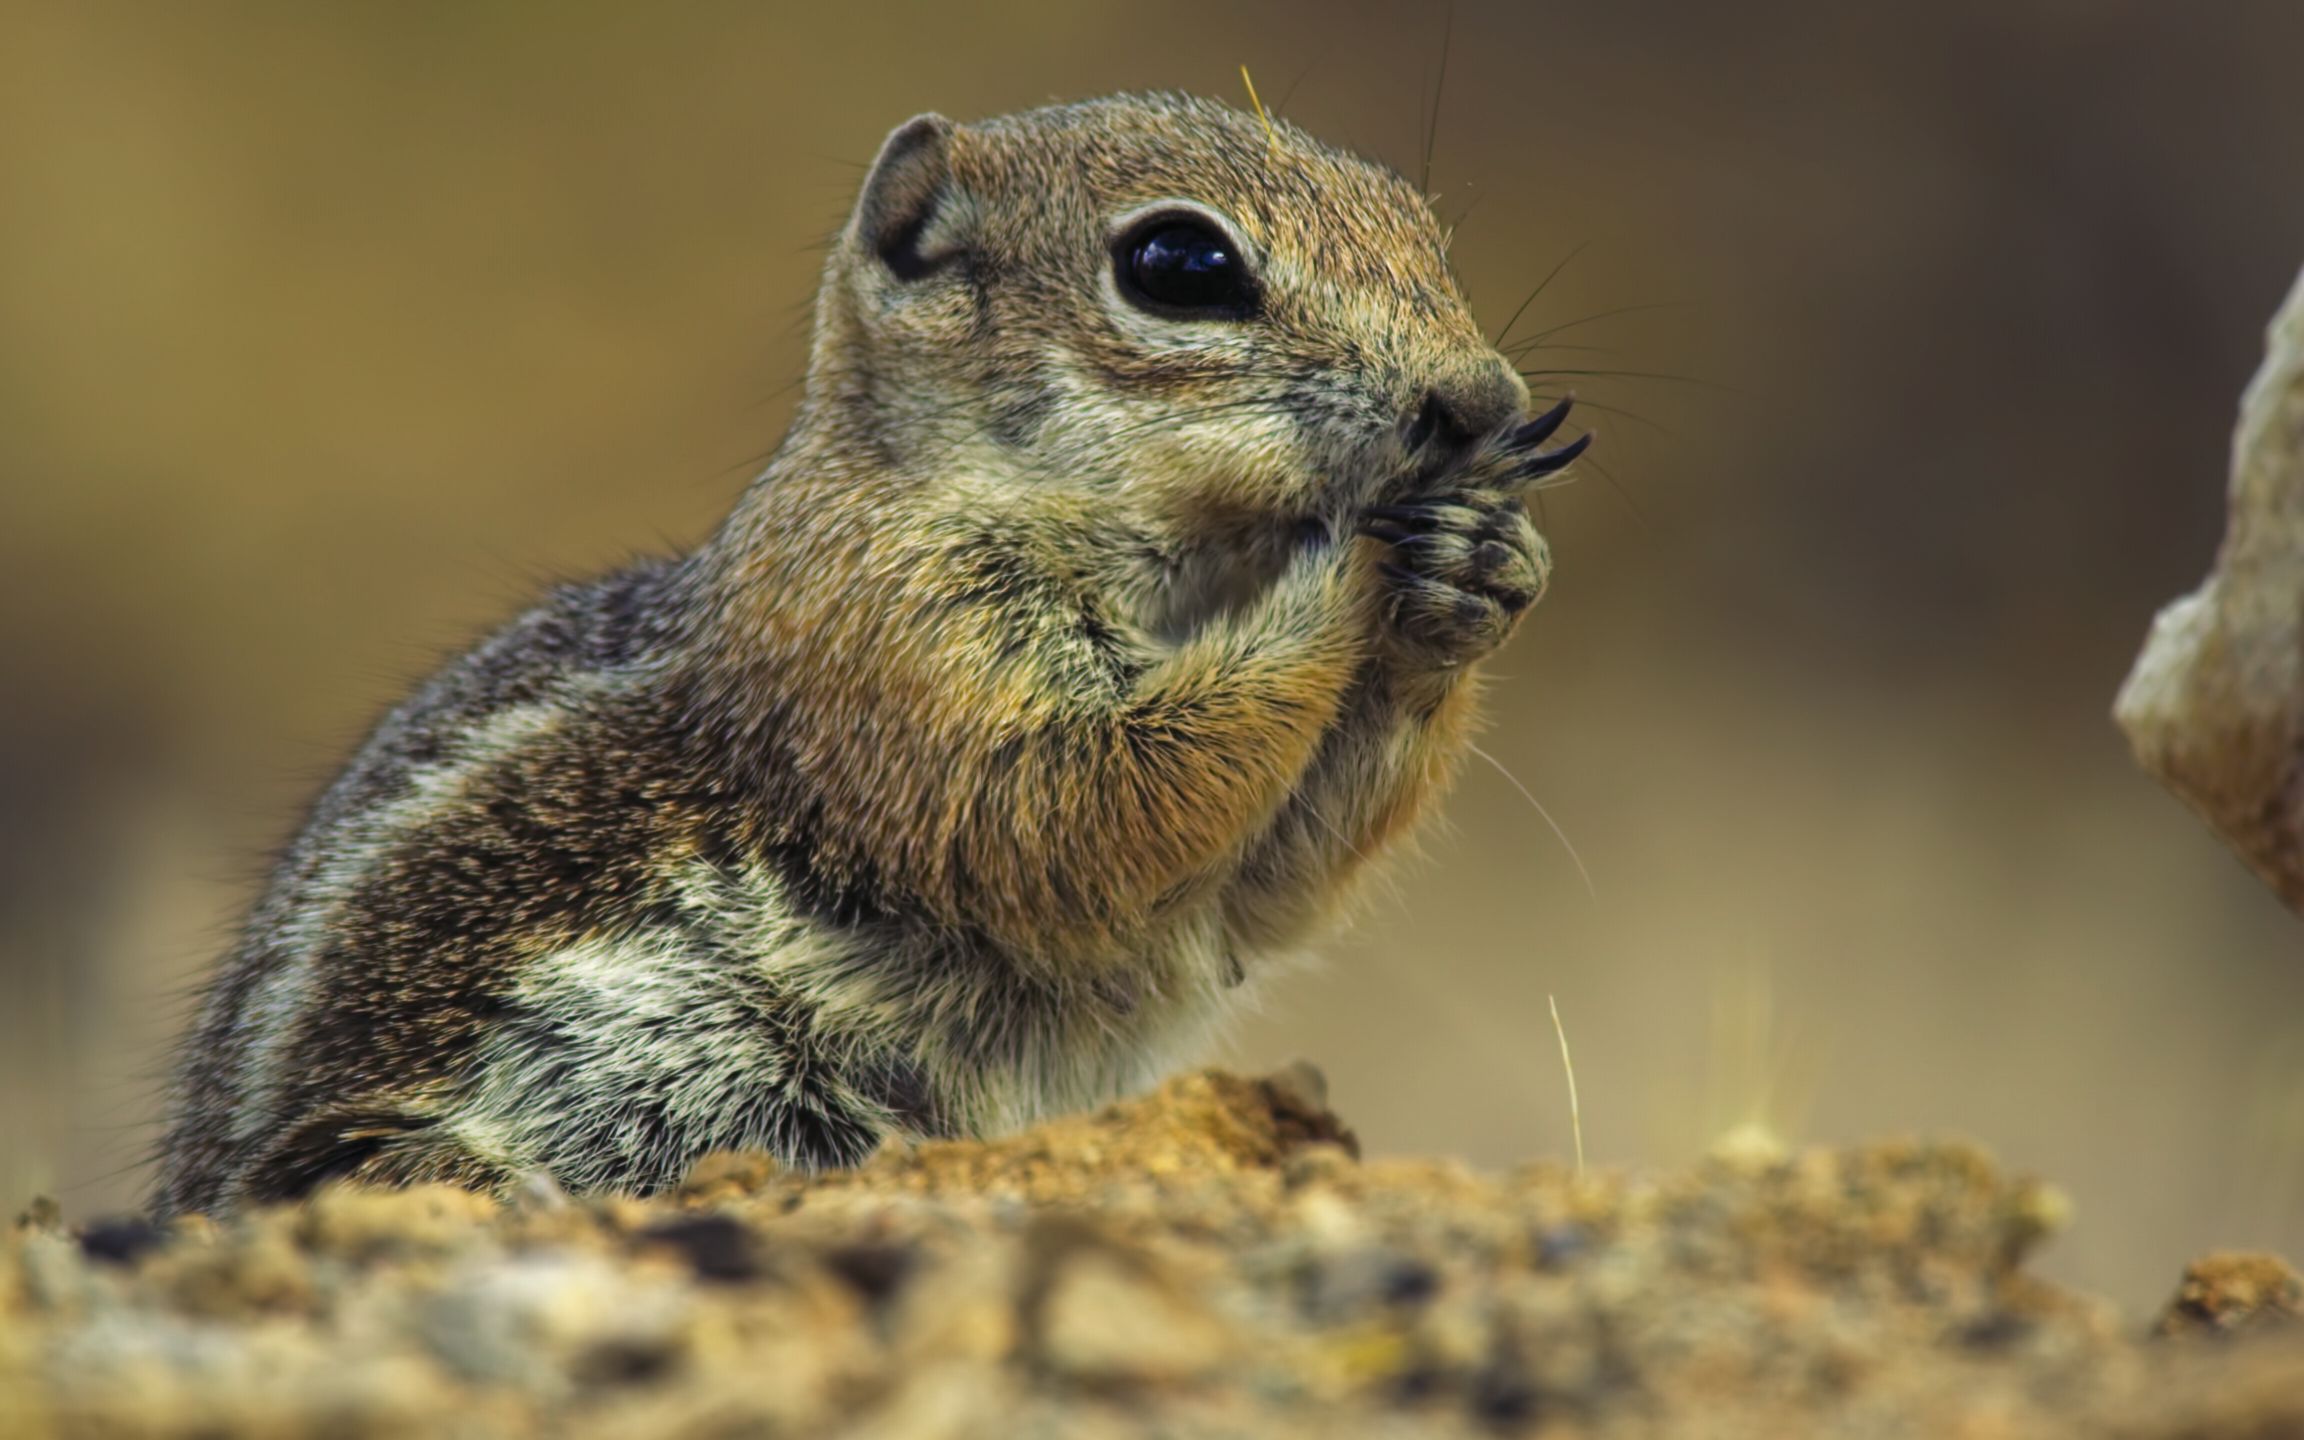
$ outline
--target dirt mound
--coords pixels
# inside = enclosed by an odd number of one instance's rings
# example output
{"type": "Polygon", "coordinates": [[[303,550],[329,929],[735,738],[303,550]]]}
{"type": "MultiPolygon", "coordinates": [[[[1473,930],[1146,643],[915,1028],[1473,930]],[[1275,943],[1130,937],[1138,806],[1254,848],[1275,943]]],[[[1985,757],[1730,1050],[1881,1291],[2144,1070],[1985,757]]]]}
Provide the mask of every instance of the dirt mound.
{"type": "Polygon", "coordinates": [[[2194,1268],[2155,1337],[2024,1272],[2025,1254],[2058,1223],[2061,1201],[1964,1146],[1896,1144],[1783,1156],[1749,1148],[1670,1177],[1579,1176],[1553,1163],[1486,1177],[1443,1162],[1358,1160],[1352,1135],[1325,1109],[1317,1075],[1304,1068],[1256,1081],[1213,1072],[1180,1078],[1152,1096],[991,1144],[940,1144],[884,1154],[855,1172],[801,1177],[756,1156],[713,1156],[675,1196],[569,1201],[541,1185],[504,1204],[450,1189],[337,1190],[218,1226],[196,1217],[161,1232],[131,1221],[67,1231],[46,1206],[20,1221],[0,1260],[0,1435],[711,1436],[1695,1435],[2268,1437],[2304,1434],[2304,1309],[2294,1272],[2261,1257],[2217,1257],[2194,1268]]]}

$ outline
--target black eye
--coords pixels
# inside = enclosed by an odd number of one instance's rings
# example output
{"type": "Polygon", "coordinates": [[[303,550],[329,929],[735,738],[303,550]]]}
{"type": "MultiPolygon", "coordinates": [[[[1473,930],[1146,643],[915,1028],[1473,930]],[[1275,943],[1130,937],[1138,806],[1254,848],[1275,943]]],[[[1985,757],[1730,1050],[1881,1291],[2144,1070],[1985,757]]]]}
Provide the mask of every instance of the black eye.
{"type": "Polygon", "coordinates": [[[1164,216],[1153,220],[1124,236],[1116,255],[1121,292],[1141,308],[1172,318],[1199,319],[1243,319],[1255,312],[1257,293],[1244,259],[1226,236],[1206,223],[1164,216]]]}

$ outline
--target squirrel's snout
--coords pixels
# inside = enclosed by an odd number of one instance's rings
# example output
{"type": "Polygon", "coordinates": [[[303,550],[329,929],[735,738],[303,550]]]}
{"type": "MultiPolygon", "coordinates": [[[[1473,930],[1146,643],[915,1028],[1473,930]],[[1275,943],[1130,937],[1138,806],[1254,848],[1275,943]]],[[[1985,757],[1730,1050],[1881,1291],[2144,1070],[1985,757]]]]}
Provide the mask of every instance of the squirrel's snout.
{"type": "Polygon", "coordinates": [[[1413,454],[1429,448],[1440,458],[1455,456],[1520,416],[1526,404],[1527,390],[1512,368],[1500,359],[1438,382],[1426,390],[1414,411],[1403,421],[1400,433],[1403,448],[1413,454]]]}

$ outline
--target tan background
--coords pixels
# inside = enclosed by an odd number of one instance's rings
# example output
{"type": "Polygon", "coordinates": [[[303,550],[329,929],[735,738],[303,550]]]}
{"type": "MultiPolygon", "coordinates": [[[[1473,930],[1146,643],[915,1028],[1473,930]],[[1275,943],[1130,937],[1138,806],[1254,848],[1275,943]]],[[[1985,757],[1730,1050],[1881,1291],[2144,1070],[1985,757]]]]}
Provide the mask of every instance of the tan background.
{"type": "MultiPolygon", "coordinates": [[[[1577,246],[1518,333],[1641,305],[1558,333],[1551,368],[1688,371],[1732,390],[1583,375],[1609,473],[1550,497],[1558,587],[1501,663],[1490,749],[1574,836],[1598,898],[1513,786],[1479,765],[1428,851],[1326,967],[1277,987],[1236,1058],[1318,1057],[1373,1149],[1451,1153],[1488,1165],[1567,1149],[1567,1114],[1544,997],[1566,1012],[1596,1162],[1674,1162],[1749,1119],[1802,1139],[1959,1132],[2068,1184],[2080,1216],[2049,1265],[2142,1307],[2191,1251],[2234,1242],[2304,1249],[2304,932],[2129,764],[2104,711],[2153,607],[2195,580],[2213,553],[2227,429],[2263,323],[2304,254],[2304,8],[2287,3],[1497,4],[1458,3],[1433,167],[1467,284],[1492,325],[1577,246]]],[[[0,1196],[54,1187],[77,1214],[131,1202],[160,1043],[298,802],[401,685],[551,576],[699,535],[781,433],[816,256],[881,133],[924,107],[967,117],[1129,86],[1237,93],[1240,62],[1302,122],[1414,170],[1441,25],[1416,5],[1021,4],[1008,6],[108,5],[13,0],[0,45],[0,1133],[0,1196]]]]}

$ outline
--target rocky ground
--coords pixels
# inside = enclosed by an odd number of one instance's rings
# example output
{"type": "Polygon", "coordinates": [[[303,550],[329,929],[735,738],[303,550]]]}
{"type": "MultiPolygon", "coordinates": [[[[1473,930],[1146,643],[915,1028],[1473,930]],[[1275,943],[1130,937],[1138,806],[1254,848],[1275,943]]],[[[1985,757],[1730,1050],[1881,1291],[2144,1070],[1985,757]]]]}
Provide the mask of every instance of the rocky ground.
{"type": "Polygon", "coordinates": [[[707,1159],[675,1196],[570,1202],[544,1186],[504,1204],[449,1189],[325,1191],[307,1205],[156,1231],[132,1221],[72,1229],[35,1203],[0,1252],[0,1436],[1006,1436],[1689,1435],[2269,1437],[2304,1435],[2304,1284],[2277,1260],[2222,1256],[2198,1264],[2151,1327],[2027,1275],[2024,1257],[2059,1222],[2060,1198],[1962,1146],[1895,1145],[1781,1155],[1750,1145],[1672,1177],[1587,1176],[1549,1162],[1490,1177],[1439,1161],[1362,1161],[1308,1068],[1256,1081],[1212,1072],[1178,1079],[1153,1096],[1002,1141],[888,1152],[855,1173],[802,1177],[742,1154],[707,1159]]]}

